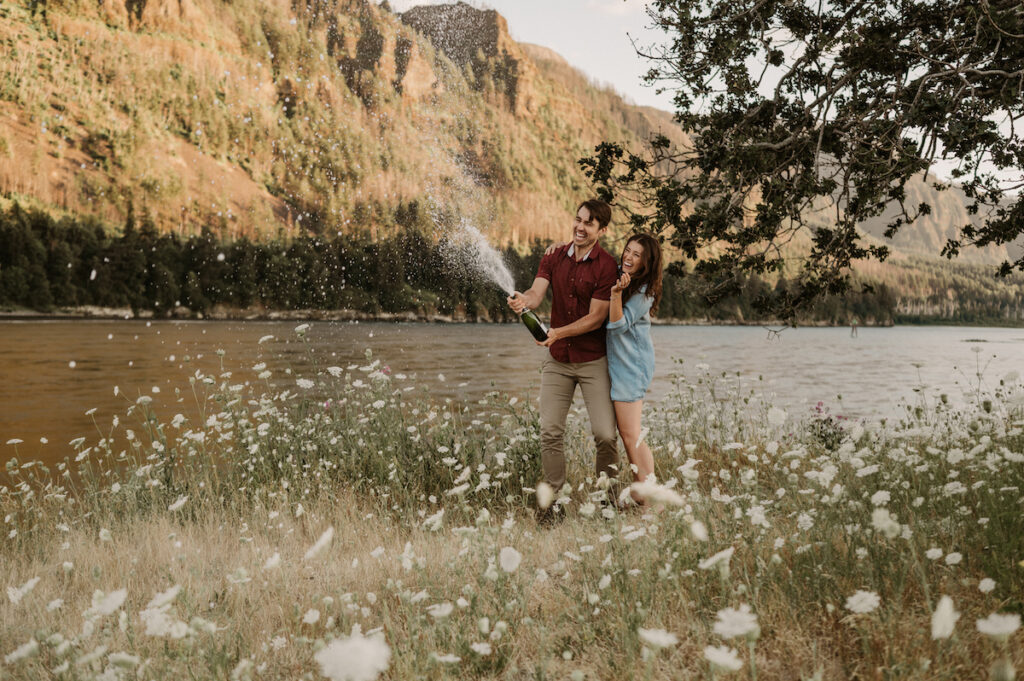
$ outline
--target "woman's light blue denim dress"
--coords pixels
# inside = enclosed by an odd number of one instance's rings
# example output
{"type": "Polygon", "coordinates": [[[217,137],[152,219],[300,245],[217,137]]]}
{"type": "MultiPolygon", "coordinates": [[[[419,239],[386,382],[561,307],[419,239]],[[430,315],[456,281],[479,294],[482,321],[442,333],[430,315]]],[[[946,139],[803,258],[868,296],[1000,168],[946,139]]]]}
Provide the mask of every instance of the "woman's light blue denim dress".
{"type": "Polygon", "coordinates": [[[650,313],[652,299],[646,295],[645,285],[623,304],[623,317],[616,321],[608,323],[606,341],[609,373],[611,384],[611,397],[612,401],[633,402],[644,398],[654,374],[654,350],[650,335],[651,320],[650,313]]]}

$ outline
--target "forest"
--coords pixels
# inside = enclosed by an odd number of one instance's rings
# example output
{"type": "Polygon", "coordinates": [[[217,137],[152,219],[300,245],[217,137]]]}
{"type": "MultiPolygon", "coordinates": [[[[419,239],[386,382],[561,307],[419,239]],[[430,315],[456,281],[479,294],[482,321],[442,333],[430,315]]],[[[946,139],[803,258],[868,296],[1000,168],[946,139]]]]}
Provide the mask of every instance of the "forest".
{"type": "MultiPolygon", "coordinates": [[[[278,310],[349,310],[367,315],[410,314],[423,319],[444,318],[472,321],[511,321],[503,293],[459,264],[471,256],[466,247],[443,237],[436,238],[423,205],[412,201],[396,209],[392,227],[385,233],[356,232],[334,236],[312,235],[255,240],[221,238],[210,229],[188,236],[160,232],[145,211],[133,212],[118,234],[112,234],[95,218],[54,217],[45,212],[14,204],[0,212],[0,310],[50,313],[87,306],[130,309],[135,316],[174,317],[205,317],[217,308],[234,316],[256,316],[278,310]]],[[[935,268],[920,282],[921,263],[912,264],[913,280],[890,273],[871,282],[858,273],[853,289],[842,296],[825,297],[796,322],[806,324],[880,324],[907,323],[1020,324],[1021,294],[1009,289],[1000,296],[972,267],[935,268]],[[907,295],[917,283],[931,291],[907,295]]],[[[754,275],[746,279],[739,293],[710,307],[688,287],[686,277],[667,275],[658,317],[671,322],[764,323],[776,321],[759,318],[755,303],[760,296],[788,285],[785,280],[770,281],[754,275]]],[[[501,254],[520,287],[529,286],[547,243],[535,239],[524,253],[507,246],[501,254]]]]}

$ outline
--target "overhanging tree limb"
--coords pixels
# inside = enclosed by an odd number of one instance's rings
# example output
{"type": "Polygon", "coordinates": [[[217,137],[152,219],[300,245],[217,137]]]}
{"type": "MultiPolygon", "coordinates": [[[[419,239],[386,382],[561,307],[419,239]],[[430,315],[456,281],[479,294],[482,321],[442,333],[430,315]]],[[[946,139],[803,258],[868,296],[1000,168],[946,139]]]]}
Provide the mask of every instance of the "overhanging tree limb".
{"type": "MultiPolygon", "coordinates": [[[[804,305],[848,285],[850,264],[857,259],[887,257],[887,247],[865,243],[857,224],[882,214],[892,202],[899,208],[885,232],[889,237],[932,209],[928,203],[910,204],[906,187],[938,158],[957,159],[952,174],[967,196],[976,219],[963,226],[942,252],[951,257],[967,245],[1008,244],[1024,232],[1024,206],[1020,197],[1007,195],[996,174],[1024,170],[1024,146],[1014,127],[1024,110],[1024,8],[1015,0],[832,0],[657,0],[648,7],[655,24],[666,30],[667,44],[644,51],[654,64],[646,79],[674,92],[678,122],[691,139],[691,149],[671,149],[664,138],[656,138],[646,150],[627,150],[608,142],[581,163],[605,197],[626,208],[634,227],[657,230],[671,240],[691,263],[675,266],[692,272],[711,303],[730,293],[746,274],[793,268],[794,249],[780,247],[805,234],[795,287],[761,301],[763,311],[791,317],[804,305]],[[827,221],[819,210],[832,207],[827,221]]],[[[999,273],[1024,270],[1024,256],[1001,264],[999,273]]]]}

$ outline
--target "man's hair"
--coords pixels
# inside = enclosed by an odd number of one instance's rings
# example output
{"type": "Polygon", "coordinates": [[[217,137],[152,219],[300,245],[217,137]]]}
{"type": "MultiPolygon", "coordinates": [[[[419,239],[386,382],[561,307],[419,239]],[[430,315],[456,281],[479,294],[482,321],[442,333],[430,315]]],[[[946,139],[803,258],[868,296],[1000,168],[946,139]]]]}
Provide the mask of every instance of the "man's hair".
{"type": "Polygon", "coordinates": [[[607,227],[611,219],[611,208],[609,204],[599,199],[590,199],[583,202],[577,207],[577,214],[580,208],[586,207],[592,219],[596,219],[600,228],[607,227]]]}

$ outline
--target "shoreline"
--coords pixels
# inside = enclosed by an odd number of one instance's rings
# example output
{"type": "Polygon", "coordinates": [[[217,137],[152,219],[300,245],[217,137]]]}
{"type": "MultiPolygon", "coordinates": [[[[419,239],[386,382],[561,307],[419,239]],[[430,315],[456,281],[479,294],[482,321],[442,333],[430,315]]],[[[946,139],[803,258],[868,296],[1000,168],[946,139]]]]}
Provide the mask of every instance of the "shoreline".
{"type": "MultiPolygon", "coordinates": [[[[315,321],[449,324],[515,324],[515,320],[472,319],[464,315],[419,314],[415,312],[391,313],[369,313],[350,309],[328,310],[305,309],[297,310],[271,310],[260,308],[246,309],[215,307],[206,314],[194,314],[186,308],[179,308],[170,316],[155,316],[151,310],[141,310],[137,316],[128,308],[111,308],[91,306],[60,308],[47,312],[24,309],[0,310],[0,321],[166,321],[219,322],[311,322],[315,321]]],[[[783,320],[754,320],[750,321],[699,319],[664,319],[652,318],[652,324],[656,326],[730,326],[780,328],[792,328],[783,320]]],[[[1000,324],[993,321],[973,323],[959,323],[953,320],[935,319],[918,322],[859,323],[858,328],[889,328],[897,326],[936,326],[1012,328],[1024,328],[1024,323],[1012,324],[1000,324]]],[[[835,324],[823,321],[800,322],[796,327],[834,328],[849,328],[850,324],[835,324]]]]}
{"type": "MultiPolygon", "coordinates": [[[[283,310],[215,308],[205,314],[193,314],[186,308],[178,308],[174,314],[167,316],[155,316],[151,310],[141,310],[137,316],[128,308],[111,308],[85,306],[73,308],[61,308],[48,312],[29,310],[0,310],[0,321],[63,321],[67,320],[114,321],[146,321],[263,322],[292,321],[299,322],[328,321],[415,323],[440,324],[516,324],[517,320],[472,319],[462,315],[425,315],[414,312],[392,313],[368,313],[351,309],[329,310],[304,309],[298,310],[283,310]]],[[[759,320],[751,321],[696,319],[666,319],[652,318],[652,326],[733,326],[790,328],[786,322],[779,320],[759,320]]],[[[831,327],[844,328],[850,325],[815,321],[798,324],[803,327],[831,327]]],[[[890,323],[860,323],[859,327],[891,327],[897,324],[890,323]]]]}

